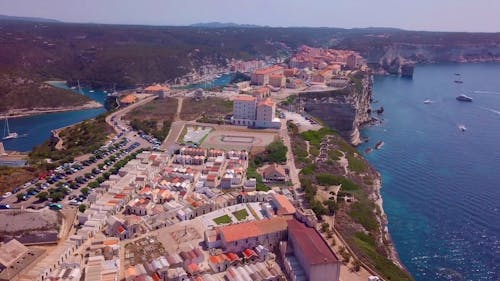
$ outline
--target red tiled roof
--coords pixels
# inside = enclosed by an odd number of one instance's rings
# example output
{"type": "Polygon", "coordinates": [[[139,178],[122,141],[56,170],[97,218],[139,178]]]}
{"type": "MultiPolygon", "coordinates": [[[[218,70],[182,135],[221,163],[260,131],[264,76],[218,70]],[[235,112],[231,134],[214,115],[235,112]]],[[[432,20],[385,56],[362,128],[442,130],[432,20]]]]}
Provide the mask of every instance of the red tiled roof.
{"type": "Polygon", "coordinates": [[[316,230],[313,228],[308,227],[303,224],[295,219],[288,221],[288,235],[293,238],[293,243],[294,251],[300,251],[310,265],[332,263],[338,262],[338,259],[327,244],[316,230]]]}
{"type": "Polygon", "coordinates": [[[287,226],[286,219],[279,217],[274,217],[274,218],[248,222],[237,224],[225,226],[218,228],[218,230],[225,241],[228,242],[236,241],[244,239],[251,237],[257,237],[262,235],[274,233],[285,230],[287,226]]]}
{"type": "Polygon", "coordinates": [[[255,101],[255,97],[247,95],[237,95],[234,99],[234,101],[255,101]]]}
{"type": "Polygon", "coordinates": [[[274,197],[280,206],[280,207],[278,210],[278,215],[283,215],[294,214],[296,211],[295,207],[292,204],[286,196],[279,194],[275,194],[274,197]]]}
{"type": "Polygon", "coordinates": [[[271,66],[259,69],[255,71],[255,74],[263,75],[264,74],[269,74],[278,71],[283,70],[283,67],[282,67],[278,65],[274,65],[272,66],[271,66]]]}

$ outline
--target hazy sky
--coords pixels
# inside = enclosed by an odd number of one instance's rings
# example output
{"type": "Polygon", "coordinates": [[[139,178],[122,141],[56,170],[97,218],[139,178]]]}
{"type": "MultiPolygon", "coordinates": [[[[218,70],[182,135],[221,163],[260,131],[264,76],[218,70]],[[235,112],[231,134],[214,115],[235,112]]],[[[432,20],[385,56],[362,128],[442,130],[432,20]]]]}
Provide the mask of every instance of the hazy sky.
{"type": "Polygon", "coordinates": [[[277,26],[318,26],[350,28],[355,27],[395,27],[413,30],[466,31],[500,32],[500,0],[302,0],[165,0],[0,0],[0,14],[8,15],[42,17],[74,22],[168,25],[186,25],[194,23],[215,21],[277,26]]]}

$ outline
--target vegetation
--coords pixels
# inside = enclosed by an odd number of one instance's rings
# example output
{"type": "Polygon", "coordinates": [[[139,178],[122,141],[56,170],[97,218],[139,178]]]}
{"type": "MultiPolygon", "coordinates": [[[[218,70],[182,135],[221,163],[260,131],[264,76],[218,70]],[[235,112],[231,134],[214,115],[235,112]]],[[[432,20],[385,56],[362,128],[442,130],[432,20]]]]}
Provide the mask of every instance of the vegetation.
{"type": "Polygon", "coordinates": [[[354,236],[353,241],[355,245],[359,248],[365,253],[366,257],[373,261],[375,269],[387,280],[393,280],[408,281],[413,280],[409,275],[409,274],[397,266],[390,260],[383,255],[384,254],[379,253],[377,245],[373,237],[361,232],[357,232],[354,236]]]}
{"type": "MultiPolygon", "coordinates": [[[[315,131],[308,131],[300,134],[296,131],[292,135],[292,147],[294,151],[296,162],[303,167],[300,176],[300,181],[308,207],[312,209],[320,220],[326,215],[336,215],[335,222],[335,227],[360,259],[374,268],[387,280],[410,280],[407,273],[398,267],[388,258],[385,244],[377,241],[383,241],[383,237],[380,237],[380,225],[376,216],[378,209],[375,203],[369,196],[374,191],[372,183],[377,176],[356,150],[344,141],[333,131],[326,129],[315,131]],[[309,141],[311,147],[319,148],[327,135],[331,135],[328,140],[330,147],[327,161],[311,163],[309,158],[300,158],[304,155],[297,155],[296,150],[300,152],[306,148],[305,141],[309,141]],[[354,242],[355,233],[361,230],[370,237],[377,237],[371,240],[372,244],[368,247],[359,241],[354,242]],[[343,199],[335,202],[335,193],[328,190],[331,185],[340,185],[343,187],[338,192],[337,198],[349,197],[353,200],[346,203],[343,199]],[[349,162],[348,169],[353,172],[344,176],[344,169],[337,161],[344,154],[349,162]],[[385,265],[389,269],[382,269],[385,265]]],[[[339,252],[342,262],[347,263],[352,260],[352,256],[345,248],[341,247],[339,252]]],[[[327,237],[332,237],[333,233],[328,231],[327,224],[323,223],[322,230],[327,237]]],[[[360,266],[360,260],[354,260],[352,269],[357,270],[360,266]]]]}
{"type": "Polygon", "coordinates": [[[242,209],[237,211],[236,211],[232,213],[237,219],[239,221],[245,220],[248,216],[249,215],[246,209],[242,209]]]}
{"type": "Polygon", "coordinates": [[[342,185],[342,190],[347,191],[360,191],[361,189],[359,185],[346,178],[342,176],[338,176],[330,174],[317,174],[316,177],[318,184],[326,186],[333,185],[342,185]]]}
{"type": "Polygon", "coordinates": [[[353,172],[361,173],[366,172],[368,168],[367,165],[362,159],[358,158],[358,156],[350,154],[347,154],[348,163],[348,167],[350,171],[355,171],[353,172]]]}
{"type": "Polygon", "coordinates": [[[38,176],[40,169],[32,167],[12,167],[0,166],[0,194],[10,191],[14,188],[23,184],[28,181],[29,181],[38,176]]]}
{"type": "Polygon", "coordinates": [[[278,140],[273,142],[268,145],[263,153],[261,153],[255,157],[255,162],[257,166],[262,166],[262,164],[267,163],[282,163],[286,162],[287,158],[286,155],[288,150],[281,140],[278,140]]]}
{"type": "Polygon", "coordinates": [[[41,192],[36,195],[36,198],[38,198],[38,200],[44,202],[42,201],[46,201],[49,197],[49,196],[48,192],[44,191],[41,192]]]}
{"type": "Polygon", "coordinates": [[[31,164],[40,164],[44,166],[44,160],[48,158],[55,162],[50,165],[45,165],[49,167],[58,165],[58,163],[67,162],[71,162],[75,156],[82,155],[94,151],[104,144],[108,137],[113,131],[111,127],[105,122],[105,114],[101,114],[94,119],[87,120],[64,129],[59,133],[59,137],[63,140],[63,149],[59,150],[56,149],[56,144],[57,142],[51,139],[40,145],[34,147],[33,151],[29,155],[31,164]]]}
{"type": "Polygon", "coordinates": [[[207,120],[205,121],[216,120],[224,120],[225,116],[233,111],[233,102],[222,98],[216,97],[209,97],[202,99],[198,100],[194,98],[185,98],[183,102],[182,110],[179,117],[183,120],[195,120],[201,118],[203,119],[199,121],[207,120]]]}
{"type": "Polygon", "coordinates": [[[213,219],[214,222],[218,225],[224,224],[228,224],[232,222],[231,216],[230,218],[228,214],[221,216],[213,219]]]}
{"type": "Polygon", "coordinates": [[[164,98],[158,98],[148,103],[138,107],[125,115],[123,119],[129,120],[132,127],[136,130],[145,132],[161,140],[165,139],[168,134],[172,122],[177,110],[177,99],[169,97],[164,98]]]}
{"type": "Polygon", "coordinates": [[[80,204],[78,208],[79,212],[84,213],[87,208],[88,207],[84,204],[80,204]]]}

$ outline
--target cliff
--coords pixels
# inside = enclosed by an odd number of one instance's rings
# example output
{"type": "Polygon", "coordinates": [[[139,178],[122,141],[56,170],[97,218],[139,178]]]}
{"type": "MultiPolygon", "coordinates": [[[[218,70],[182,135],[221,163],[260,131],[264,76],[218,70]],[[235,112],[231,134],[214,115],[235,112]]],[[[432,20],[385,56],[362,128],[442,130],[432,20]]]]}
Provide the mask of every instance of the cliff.
{"type": "Polygon", "coordinates": [[[371,121],[370,112],[370,104],[372,96],[372,79],[371,74],[359,71],[350,77],[352,82],[346,88],[338,90],[332,90],[309,92],[303,92],[299,94],[299,102],[304,105],[304,109],[307,113],[320,119],[332,129],[336,130],[351,144],[356,145],[361,142],[359,128],[363,124],[371,121]]]}

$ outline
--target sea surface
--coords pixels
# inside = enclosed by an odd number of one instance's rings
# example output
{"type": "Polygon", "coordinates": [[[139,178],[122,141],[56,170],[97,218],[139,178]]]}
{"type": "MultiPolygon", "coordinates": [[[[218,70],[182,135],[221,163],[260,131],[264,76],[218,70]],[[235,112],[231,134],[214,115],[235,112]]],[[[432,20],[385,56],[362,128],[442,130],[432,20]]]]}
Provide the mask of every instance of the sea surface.
{"type": "MultiPolygon", "coordinates": [[[[87,119],[93,118],[105,112],[105,108],[44,114],[18,118],[13,118],[9,119],[9,125],[12,132],[17,132],[21,137],[14,139],[3,141],[6,150],[23,152],[27,151],[31,151],[33,147],[46,141],[50,136],[52,130],[77,123],[87,119]]],[[[225,86],[229,84],[234,76],[234,74],[225,74],[213,80],[201,83],[188,85],[184,88],[191,89],[200,88],[207,89],[218,86],[225,86]]],[[[107,95],[106,93],[97,90],[93,92],[89,89],[82,88],[80,93],[104,105],[107,95]]],[[[52,82],[49,84],[60,88],[69,89],[65,82],[52,82]]],[[[0,132],[3,138],[4,124],[4,120],[0,121],[0,132]]],[[[70,89],[77,92],[77,89],[70,89]]]]}
{"type": "MultiPolygon", "coordinates": [[[[86,120],[94,117],[106,111],[103,106],[103,108],[64,112],[43,114],[25,117],[15,118],[10,118],[9,121],[10,130],[17,133],[21,136],[17,139],[3,140],[2,141],[6,150],[23,152],[27,151],[31,151],[33,147],[46,141],[50,136],[52,130],[56,129],[86,120]]],[[[90,92],[90,89],[82,89],[81,93],[98,102],[104,104],[107,94],[101,91],[90,92]]],[[[55,86],[68,89],[65,83],[50,83],[55,86]]],[[[5,121],[1,120],[0,125],[2,137],[3,135],[5,121]]]]}
{"type": "Polygon", "coordinates": [[[366,155],[367,159],[378,169],[382,176],[384,208],[388,216],[389,229],[401,259],[417,281],[463,280],[478,281],[500,281],[500,64],[445,64],[416,66],[413,79],[407,79],[390,76],[375,76],[373,109],[384,106],[385,112],[380,117],[383,124],[363,129],[362,135],[369,138],[369,142],[360,147],[360,151],[373,146],[380,140],[384,141],[384,147],[366,155]],[[472,103],[458,102],[455,97],[463,93],[475,99],[472,103]],[[463,124],[467,129],[463,133],[457,128],[463,124]],[[434,103],[424,104],[425,99],[431,99],[434,103]],[[464,84],[453,83],[460,78],[464,84]]]}
{"type": "Polygon", "coordinates": [[[215,87],[222,87],[224,86],[229,85],[235,74],[233,73],[227,73],[229,74],[224,74],[219,77],[209,81],[192,84],[188,85],[182,88],[189,89],[197,89],[195,88],[209,89],[215,87]]]}

